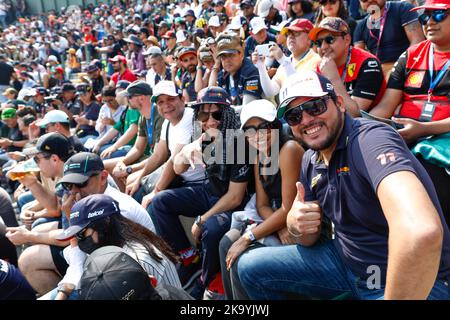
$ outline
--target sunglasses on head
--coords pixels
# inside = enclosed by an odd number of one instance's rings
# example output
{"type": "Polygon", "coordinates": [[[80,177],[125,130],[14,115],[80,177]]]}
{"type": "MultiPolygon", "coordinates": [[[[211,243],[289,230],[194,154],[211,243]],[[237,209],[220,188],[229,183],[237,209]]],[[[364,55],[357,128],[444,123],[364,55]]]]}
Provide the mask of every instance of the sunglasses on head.
{"type": "Polygon", "coordinates": [[[210,112],[206,112],[200,111],[198,114],[197,119],[202,122],[209,120],[210,116],[211,116],[214,120],[219,121],[223,118],[222,117],[223,112],[221,111],[210,112]]]}
{"type": "Polygon", "coordinates": [[[246,134],[259,132],[257,131],[261,130],[265,130],[272,129],[273,127],[272,123],[266,121],[264,122],[263,122],[257,126],[252,125],[248,126],[244,126],[242,129],[246,134]],[[251,131],[252,130],[254,131],[251,131]]]}
{"type": "Polygon", "coordinates": [[[318,40],[313,41],[314,45],[315,45],[319,48],[321,47],[324,41],[329,45],[333,44],[336,40],[338,36],[342,36],[346,34],[344,34],[336,36],[330,35],[329,35],[321,39],[316,39],[318,40]]]}
{"type": "Polygon", "coordinates": [[[286,111],[283,117],[290,126],[294,126],[300,124],[302,120],[303,116],[303,111],[307,112],[312,117],[320,115],[326,112],[328,108],[327,105],[327,100],[331,98],[331,96],[325,96],[320,98],[308,101],[292,108],[286,111]]]}
{"type": "Polygon", "coordinates": [[[319,2],[322,6],[327,4],[328,3],[333,5],[339,1],[337,0],[320,0],[319,2]]]}
{"type": "Polygon", "coordinates": [[[431,17],[437,23],[439,23],[446,19],[446,18],[448,15],[448,11],[446,10],[433,10],[431,11],[426,11],[418,17],[419,23],[422,25],[426,25],[430,19],[431,17]]]}

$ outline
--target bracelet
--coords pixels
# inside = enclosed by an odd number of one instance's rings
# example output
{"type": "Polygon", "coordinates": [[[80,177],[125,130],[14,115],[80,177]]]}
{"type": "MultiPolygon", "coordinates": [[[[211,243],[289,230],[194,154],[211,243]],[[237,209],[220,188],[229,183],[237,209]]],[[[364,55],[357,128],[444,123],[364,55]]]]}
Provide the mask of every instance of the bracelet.
{"type": "Polygon", "coordinates": [[[303,236],[302,234],[297,234],[293,233],[289,227],[287,227],[288,233],[292,236],[296,238],[299,238],[303,236]]]}
{"type": "Polygon", "coordinates": [[[197,66],[196,69],[198,71],[202,70],[202,67],[201,66],[197,66]]]}

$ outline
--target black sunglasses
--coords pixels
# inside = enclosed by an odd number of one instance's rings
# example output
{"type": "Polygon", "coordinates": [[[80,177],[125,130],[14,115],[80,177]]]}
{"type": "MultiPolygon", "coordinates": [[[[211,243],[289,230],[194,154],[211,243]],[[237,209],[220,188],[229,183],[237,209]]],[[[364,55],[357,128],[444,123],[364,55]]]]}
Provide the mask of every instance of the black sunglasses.
{"type": "Polygon", "coordinates": [[[338,0],[320,0],[319,2],[322,6],[328,3],[332,4],[332,5],[336,3],[337,3],[338,0]]]}
{"type": "MultiPolygon", "coordinates": [[[[322,45],[324,41],[328,44],[330,45],[334,43],[338,36],[329,35],[324,38],[313,41],[314,45],[315,45],[320,48],[322,45]]],[[[341,34],[343,35],[339,35],[339,36],[343,36],[346,34],[341,34]]]]}
{"type": "Polygon", "coordinates": [[[41,157],[38,157],[38,155],[35,155],[33,158],[34,162],[37,164],[41,163],[40,162],[40,160],[45,159],[49,159],[51,156],[51,154],[42,154],[45,156],[41,157]]]}
{"type": "Polygon", "coordinates": [[[88,185],[90,179],[93,177],[97,176],[99,174],[95,174],[91,176],[85,181],[86,182],[80,184],[76,183],[65,182],[63,183],[62,184],[63,189],[67,191],[71,191],[74,185],[75,186],[79,188],[79,189],[84,188],[88,185]]]}
{"type": "Polygon", "coordinates": [[[75,234],[75,236],[78,241],[82,241],[88,237],[84,235],[85,231],[89,228],[89,225],[87,225],[87,226],[75,234]]]}
{"type": "Polygon", "coordinates": [[[220,121],[222,118],[223,111],[207,112],[200,111],[198,114],[197,119],[202,122],[204,122],[208,120],[211,115],[213,119],[217,121],[220,121]]]}
{"type": "Polygon", "coordinates": [[[253,125],[247,126],[245,126],[241,129],[243,130],[245,134],[249,135],[251,133],[255,134],[260,130],[264,130],[273,129],[273,124],[269,122],[265,121],[266,122],[263,122],[257,126],[251,126],[253,125]],[[254,131],[251,131],[252,130],[254,131]]]}
{"type": "Polygon", "coordinates": [[[327,100],[331,98],[330,96],[325,96],[320,98],[308,101],[304,103],[290,109],[286,111],[283,117],[290,126],[294,126],[300,124],[302,120],[303,116],[303,111],[305,111],[312,117],[320,115],[326,112],[328,108],[327,105],[327,100]]]}
{"type": "Polygon", "coordinates": [[[419,23],[422,25],[426,25],[430,19],[431,17],[437,23],[439,23],[446,19],[446,18],[448,15],[448,11],[446,10],[433,10],[431,11],[426,11],[418,17],[419,23]]]}

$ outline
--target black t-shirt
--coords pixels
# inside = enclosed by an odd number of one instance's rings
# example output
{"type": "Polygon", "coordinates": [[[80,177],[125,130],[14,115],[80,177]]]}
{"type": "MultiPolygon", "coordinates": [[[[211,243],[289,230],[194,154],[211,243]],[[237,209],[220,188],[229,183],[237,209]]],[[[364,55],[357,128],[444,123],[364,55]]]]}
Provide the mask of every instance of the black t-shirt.
{"type": "MultiPolygon", "coordinates": [[[[14,127],[16,128],[10,128],[8,135],[8,138],[13,141],[21,141],[26,139],[22,133],[18,128],[18,126],[14,127]]],[[[16,151],[20,151],[23,149],[20,147],[12,146],[8,146],[7,151],[9,152],[16,151]]]]}
{"type": "Polygon", "coordinates": [[[92,87],[95,95],[96,95],[100,94],[105,84],[102,76],[99,76],[99,77],[93,80],[92,83],[92,87]]]}
{"type": "Polygon", "coordinates": [[[10,83],[11,77],[14,72],[15,72],[14,68],[10,65],[2,61],[0,61],[0,85],[5,86],[9,85],[10,83]]]}
{"type": "MultiPolygon", "coordinates": [[[[253,177],[252,167],[247,163],[249,163],[248,159],[241,159],[243,154],[237,152],[238,143],[236,138],[234,141],[234,158],[230,160],[216,159],[214,160],[219,163],[207,164],[206,170],[209,186],[213,194],[220,197],[227,193],[230,182],[234,182],[238,183],[247,182],[253,177]]],[[[210,144],[204,143],[203,148],[205,150],[204,154],[209,154],[213,157],[216,157],[215,143],[210,144]]],[[[204,163],[208,163],[208,159],[204,159],[204,163]]],[[[223,142],[216,142],[221,144],[223,142]]]]}
{"type": "Polygon", "coordinates": [[[76,152],[84,152],[88,151],[81,142],[77,136],[70,136],[68,139],[76,152]]]}

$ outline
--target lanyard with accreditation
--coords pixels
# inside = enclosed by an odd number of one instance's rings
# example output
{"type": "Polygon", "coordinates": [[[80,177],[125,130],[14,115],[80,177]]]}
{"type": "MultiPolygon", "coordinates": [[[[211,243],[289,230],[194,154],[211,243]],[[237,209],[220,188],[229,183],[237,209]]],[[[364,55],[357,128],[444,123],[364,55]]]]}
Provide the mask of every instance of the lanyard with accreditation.
{"type": "Polygon", "coordinates": [[[450,67],[450,60],[448,60],[441,70],[437,74],[433,80],[434,74],[434,47],[432,43],[429,50],[428,66],[429,70],[430,81],[430,85],[428,91],[428,101],[424,103],[419,120],[425,122],[431,121],[436,108],[436,104],[431,102],[431,98],[434,90],[439,83],[442,79],[444,75],[450,67]]]}

